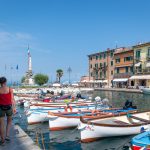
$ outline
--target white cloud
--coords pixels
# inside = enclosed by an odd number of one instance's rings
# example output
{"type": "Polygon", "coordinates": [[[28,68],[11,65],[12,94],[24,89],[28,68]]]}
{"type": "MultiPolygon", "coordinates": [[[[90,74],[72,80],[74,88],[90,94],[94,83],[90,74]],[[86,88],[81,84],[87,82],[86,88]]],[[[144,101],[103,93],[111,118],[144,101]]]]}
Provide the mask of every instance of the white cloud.
{"type": "Polygon", "coordinates": [[[18,40],[31,40],[33,38],[30,34],[26,33],[16,33],[15,35],[18,40]]]}
{"type": "Polygon", "coordinates": [[[10,51],[11,48],[12,50],[18,47],[21,47],[28,44],[28,43],[32,41],[33,37],[32,38],[31,34],[18,32],[16,33],[9,32],[5,31],[0,31],[0,51],[6,51],[4,52],[9,51],[10,51]]]}

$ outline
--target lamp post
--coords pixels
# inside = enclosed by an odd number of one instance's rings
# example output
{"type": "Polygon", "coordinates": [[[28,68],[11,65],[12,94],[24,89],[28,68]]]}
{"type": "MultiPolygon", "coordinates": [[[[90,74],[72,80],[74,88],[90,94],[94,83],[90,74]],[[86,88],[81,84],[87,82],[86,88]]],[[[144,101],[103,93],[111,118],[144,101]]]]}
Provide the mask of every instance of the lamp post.
{"type": "Polygon", "coordinates": [[[70,83],[70,75],[72,71],[71,67],[69,65],[69,69],[68,67],[67,71],[69,75],[69,85],[70,83]]]}

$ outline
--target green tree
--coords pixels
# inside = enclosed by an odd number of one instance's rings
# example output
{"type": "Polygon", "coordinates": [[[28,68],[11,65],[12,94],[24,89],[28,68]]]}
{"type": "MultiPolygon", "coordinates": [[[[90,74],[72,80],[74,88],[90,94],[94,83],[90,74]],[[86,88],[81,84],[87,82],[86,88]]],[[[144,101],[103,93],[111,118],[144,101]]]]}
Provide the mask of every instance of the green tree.
{"type": "Polygon", "coordinates": [[[40,86],[47,83],[49,79],[50,78],[46,75],[42,74],[39,74],[41,73],[37,74],[34,76],[34,80],[36,84],[40,85],[40,86]]]}
{"type": "Polygon", "coordinates": [[[21,83],[24,83],[25,81],[25,77],[24,75],[21,79],[21,83]]]}
{"type": "Polygon", "coordinates": [[[59,84],[60,82],[60,80],[63,75],[63,70],[62,69],[58,69],[57,71],[56,69],[56,75],[58,79],[59,84]]]}

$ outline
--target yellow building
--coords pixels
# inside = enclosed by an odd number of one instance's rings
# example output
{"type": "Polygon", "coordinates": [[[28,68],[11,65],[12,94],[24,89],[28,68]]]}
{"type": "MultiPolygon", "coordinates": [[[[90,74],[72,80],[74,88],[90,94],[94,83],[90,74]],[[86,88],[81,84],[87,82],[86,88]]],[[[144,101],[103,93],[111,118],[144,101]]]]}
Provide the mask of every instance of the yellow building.
{"type": "Polygon", "coordinates": [[[133,75],[130,79],[130,85],[132,86],[136,86],[134,87],[140,86],[149,87],[150,85],[150,42],[146,43],[144,43],[133,46],[134,54],[134,77],[133,75]]]}

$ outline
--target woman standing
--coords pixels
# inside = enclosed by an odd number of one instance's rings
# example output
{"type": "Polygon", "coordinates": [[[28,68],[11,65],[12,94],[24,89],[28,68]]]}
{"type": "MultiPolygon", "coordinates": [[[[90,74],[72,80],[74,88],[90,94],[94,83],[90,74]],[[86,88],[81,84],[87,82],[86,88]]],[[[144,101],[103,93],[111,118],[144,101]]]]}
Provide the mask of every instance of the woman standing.
{"type": "Polygon", "coordinates": [[[1,84],[0,91],[0,128],[1,142],[2,146],[5,142],[5,140],[10,142],[9,133],[11,127],[12,119],[12,114],[15,113],[16,113],[15,100],[14,102],[13,90],[11,88],[7,87],[7,79],[5,77],[1,77],[0,80],[0,86],[1,84]],[[5,126],[4,117],[7,116],[6,135],[5,132],[5,126]]]}

